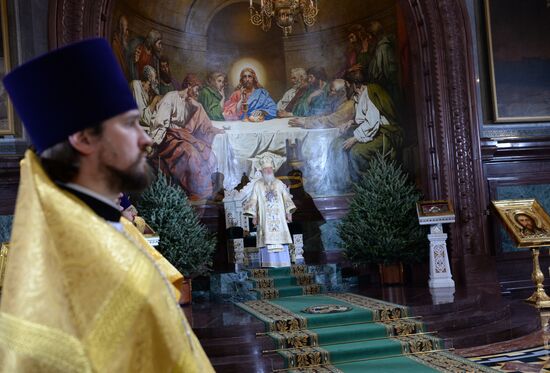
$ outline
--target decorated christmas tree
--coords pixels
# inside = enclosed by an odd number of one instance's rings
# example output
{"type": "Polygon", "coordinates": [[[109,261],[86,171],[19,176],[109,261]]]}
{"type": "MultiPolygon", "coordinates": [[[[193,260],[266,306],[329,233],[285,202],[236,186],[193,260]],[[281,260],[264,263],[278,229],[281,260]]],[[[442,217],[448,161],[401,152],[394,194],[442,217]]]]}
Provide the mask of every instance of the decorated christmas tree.
{"type": "Polygon", "coordinates": [[[339,234],[342,241],[345,255],[353,264],[389,264],[401,262],[408,263],[424,259],[428,251],[428,246],[425,229],[419,225],[416,213],[416,202],[420,199],[420,194],[398,164],[379,154],[370,161],[368,170],[359,183],[355,185],[355,195],[350,205],[349,212],[343,219],[338,228],[339,234]]]}
{"type": "Polygon", "coordinates": [[[198,217],[190,204],[184,191],[179,187],[171,183],[166,176],[159,172],[157,179],[142,195],[137,205],[139,213],[159,236],[160,240],[157,250],[186,277],[194,277],[208,273],[212,264],[212,257],[216,247],[216,239],[200,222],[198,217]]]}

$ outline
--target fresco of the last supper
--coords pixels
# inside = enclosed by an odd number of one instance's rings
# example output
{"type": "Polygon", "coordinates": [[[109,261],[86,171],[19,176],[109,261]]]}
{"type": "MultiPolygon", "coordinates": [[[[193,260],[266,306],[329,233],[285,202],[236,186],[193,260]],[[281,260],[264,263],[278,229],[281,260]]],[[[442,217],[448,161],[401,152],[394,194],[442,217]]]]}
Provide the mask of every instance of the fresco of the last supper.
{"type": "Polygon", "coordinates": [[[153,164],[184,190],[193,203],[213,203],[222,201],[225,191],[241,187],[258,173],[258,158],[268,153],[276,162],[276,176],[289,186],[302,188],[310,197],[347,195],[353,191],[352,185],[363,175],[371,158],[379,151],[401,161],[410,172],[415,168],[416,131],[408,116],[408,98],[404,93],[408,83],[408,40],[399,7],[392,1],[344,1],[358,6],[341,6],[340,2],[326,2],[312,27],[297,21],[290,30],[275,26],[265,31],[251,22],[248,2],[225,2],[216,9],[214,1],[195,6],[193,15],[170,13],[170,5],[155,7],[144,1],[120,1],[116,3],[112,28],[112,47],[126,76],[141,112],[141,124],[154,141],[150,158],[153,164]]]}

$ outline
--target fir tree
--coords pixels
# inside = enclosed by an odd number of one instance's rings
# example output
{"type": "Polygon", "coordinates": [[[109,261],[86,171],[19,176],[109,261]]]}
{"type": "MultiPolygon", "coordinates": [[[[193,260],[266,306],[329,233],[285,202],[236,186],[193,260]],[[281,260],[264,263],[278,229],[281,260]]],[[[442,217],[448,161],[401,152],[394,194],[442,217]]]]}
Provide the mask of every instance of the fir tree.
{"type": "Polygon", "coordinates": [[[158,251],[186,277],[194,277],[208,273],[212,264],[212,257],[216,247],[216,239],[200,222],[197,215],[189,203],[185,192],[179,187],[170,182],[166,176],[159,172],[156,180],[142,195],[138,203],[138,209],[141,215],[160,237],[158,251]]]}
{"type": "Polygon", "coordinates": [[[415,188],[414,184],[409,181],[407,176],[396,163],[378,154],[369,162],[369,169],[359,183],[355,185],[355,195],[350,204],[349,212],[343,219],[338,228],[339,235],[342,240],[345,255],[353,264],[383,263],[387,264],[401,262],[407,263],[424,259],[428,251],[428,245],[425,229],[419,225],[416,213],[416,202],[420,199],[420,194],[415,188]]]}

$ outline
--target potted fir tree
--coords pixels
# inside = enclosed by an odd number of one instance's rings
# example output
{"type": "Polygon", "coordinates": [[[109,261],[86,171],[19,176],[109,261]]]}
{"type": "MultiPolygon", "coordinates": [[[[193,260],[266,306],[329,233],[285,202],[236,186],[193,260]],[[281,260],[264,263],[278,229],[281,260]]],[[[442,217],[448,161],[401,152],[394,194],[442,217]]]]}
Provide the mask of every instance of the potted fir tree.
{"type": "Polygon", "coordinates": [[[403,283],[403,263],[410,263],[424,259],[428,252],[428,244],[425,229],[419,225],[416,213],[416,202],[420,199],[420,194],[398,164],[378,154],[369,162],[369,168],[366,174],[355,187],[355,195],[350,204],[349,212],[343,219],[338,228],[339,235],[343,243],[344,254],[354,265],[379,264],[381,279],[382,284],[403,283]]]}
{"type": "Polygon", "coordinates": [[[191,279],[208,273],[212,264],[212,256],[216,247],[216,239],[200,222],[198,217],[190,204],[184,191],[179,187],[175,185],[160,171],[155,181],[142,195],[138,202],[138,209],[141,215],[160,237],[158,251],[184,275],[185,279],[181,290],[182,296],[180,302],[184,304],[191,303],[191,279]]]}

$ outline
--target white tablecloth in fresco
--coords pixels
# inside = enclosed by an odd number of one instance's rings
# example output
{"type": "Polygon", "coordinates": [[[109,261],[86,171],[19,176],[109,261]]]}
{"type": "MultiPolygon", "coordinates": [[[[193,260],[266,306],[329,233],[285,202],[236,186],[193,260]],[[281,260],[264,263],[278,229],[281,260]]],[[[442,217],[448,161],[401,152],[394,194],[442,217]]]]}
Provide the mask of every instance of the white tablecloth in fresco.
{"type": "Polygon", "coordinates": [[[286,140],[293,142],[297,139],[302,140],[302,156],[305,163],[303,171],[306,179],[305,187],[307,191],[313,194],[318,194],[322,192],[322,182],[325,174],[330,171],[327,159],[331,143],[338,135],[338,129],[307,129],[291,127],[288,124],[289,118],[279,118],[259,123],[236,121],[212,121],[214,127],[225,129],[225,134],[217,135],[214,139],[212,147],[218,163],[218,172],[222,172],[225,177],[224,185],[226,189],[232,189],[239,183],[243,172],[252,177],[252,158],[267,151],[286,157],[286,140]]]}

